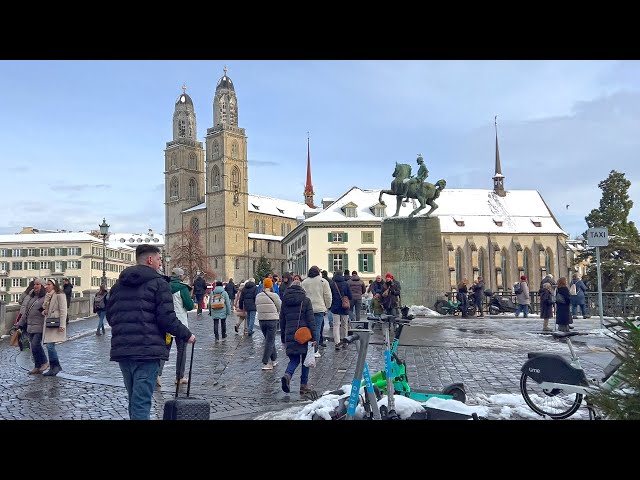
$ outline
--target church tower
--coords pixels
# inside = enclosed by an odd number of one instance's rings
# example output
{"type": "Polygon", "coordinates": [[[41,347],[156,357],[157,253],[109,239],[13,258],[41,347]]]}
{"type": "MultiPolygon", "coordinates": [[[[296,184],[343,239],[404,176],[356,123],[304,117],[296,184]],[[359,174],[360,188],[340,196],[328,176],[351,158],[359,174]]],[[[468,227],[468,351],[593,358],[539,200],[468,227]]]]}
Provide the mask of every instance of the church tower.
{"type": "Polygon", "coordinates": [[[495,173],[493,179],[494,187],[494,191],[497,195],[503,197],[507,195],[504,189],[504,176],[502,175],[498,144],[497,127],[497,114],[494,119],[495,121],[496,143],[495,150],[495,173]]]}
{"type": "Polygon", "coordinates": [[[248,239],[247,235],[248,197],[247,140],[244,129],[238,127],[238,104],[233,82],[227,75],[226,66],[223,75],[218,81],[213,100],[213,127],[207,129],[206,142],[206,157],[207,161],[206,174],[207,233],[206,252],[210,265],[218,278],[226,279],[239,276],[246,277],[248,270],[248,239]]]}
{"type": "Polygon", "coordinates": [[[180,240],[180,233],[183,229],[182,211],[202,203],[205,195],[204,174],[204,155],[202,142],[197,141],[197,130],[196,117],[192,100],[186,93],[186,86],[182,86],[183,91],[176,100],[173,118],[173,139],[166,143],[165,156],[165,226],[167,251],[171,253],[172,246],[180,240]]]}

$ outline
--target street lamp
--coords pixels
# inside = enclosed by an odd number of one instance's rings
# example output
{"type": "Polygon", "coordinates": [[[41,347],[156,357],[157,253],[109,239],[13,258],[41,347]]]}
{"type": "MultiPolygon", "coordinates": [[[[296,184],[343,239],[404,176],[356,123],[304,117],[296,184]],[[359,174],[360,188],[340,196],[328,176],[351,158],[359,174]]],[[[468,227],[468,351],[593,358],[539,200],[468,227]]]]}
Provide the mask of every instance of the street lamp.
{"type": "Polygon", "coordinates": [[[99,225],[100,231],[101,236],[102,234],[103,240],[103,265],[102,284],[106,287],[106,239],[109,233],[109,225],[105,223],[107,222],[103,216],[103,222],[99,225]]]}
{"type": "Polygon", "coordinates": [[[171,259],[171,257],[170,255],[165,253],[163,256],[163,270],[165,275],[167,275],[169,274],[168,269],[169,267],[169,263],[171,259]]]}

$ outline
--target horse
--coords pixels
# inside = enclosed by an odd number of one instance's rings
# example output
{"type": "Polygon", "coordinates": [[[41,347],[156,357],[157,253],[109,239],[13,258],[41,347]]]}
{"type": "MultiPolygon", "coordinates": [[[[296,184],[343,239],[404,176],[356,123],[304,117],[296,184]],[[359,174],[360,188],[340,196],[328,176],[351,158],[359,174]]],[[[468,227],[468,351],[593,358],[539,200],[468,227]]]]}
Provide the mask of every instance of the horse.
{"type": "Polygon", "coordinates": [[[399,216],[399,211],[402,201],[405,196],[419,201],[420,206],[410,213],[408,217],[413,217],[421,210],[425,208],[427,204],[432,208],[426,213],[425,217],[429,218],[430,214],[439,206],[434,201],[439,197],[440,193],[446,186],[446,181],[443,179],[438,180],[435,185],[426,181],[421,183],[410,183],[408,190],[405,195],[403,180],[410,178],[411,174],[411,166],[407,164],[398,164],[396,161],[396,165],[393,175],[394,179],[392,181],[390,190],[381,190],[379,197],[379,202],[384,205],[381,195],[386,194],[396,196],[397,202],[397,206],[396,211],[393,217],[399,216]]]}

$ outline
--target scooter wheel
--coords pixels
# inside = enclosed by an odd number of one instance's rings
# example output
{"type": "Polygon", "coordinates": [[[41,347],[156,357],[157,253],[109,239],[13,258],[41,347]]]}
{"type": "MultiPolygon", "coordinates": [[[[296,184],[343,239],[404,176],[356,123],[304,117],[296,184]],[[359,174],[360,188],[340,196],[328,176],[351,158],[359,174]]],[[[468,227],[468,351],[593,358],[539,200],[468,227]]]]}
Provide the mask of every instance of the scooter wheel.
{"type": "Polygon", "coordinates": [[[462,403],[466,403],[466,395],[465,391],[461,388],[458,387],[454,387],[449,390],[445,391],[444,393],[452,396],[453,400],[456,400],[462,403]]]}
{"type": "Polygon", "coordinates": [[[492,315],[496,315],[500,313],[500,309],[494,306],[490,306],[489,311],[490,314],[492,315]]]}

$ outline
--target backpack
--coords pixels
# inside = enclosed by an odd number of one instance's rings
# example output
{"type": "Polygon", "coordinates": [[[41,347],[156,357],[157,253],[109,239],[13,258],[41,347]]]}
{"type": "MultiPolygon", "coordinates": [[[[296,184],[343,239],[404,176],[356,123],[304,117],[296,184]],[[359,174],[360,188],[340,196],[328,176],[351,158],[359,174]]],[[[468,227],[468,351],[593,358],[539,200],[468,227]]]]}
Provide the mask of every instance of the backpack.
{"type": "Polygon", "coordinates": [[[102,296],[98,298],[99,299],[94,298],[94,312],[99,309],[105,309],[105,295],[102,296]]]}
{"type": "Polygon", "coordinates": [[[223,309],[225,306],[225,302],[222,293],[214,293],[212,297],[211,306],[211,308],[216,310],[223,309]]]}
{"type": "Polygon", "coordinates": [[[516,283],[513,290],[516,295],[520,294],[522,291],[522,286],[521,281],[520,283],[516,283]]]}
{"type": "Polygon", "coordinates": [[[569,291],[570,295],[574,296],[577,295],[577,290],[576,283],[573,283],[570,288],[569,291]]]}

